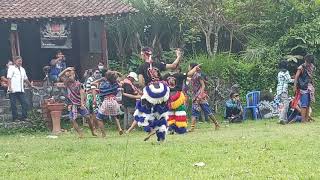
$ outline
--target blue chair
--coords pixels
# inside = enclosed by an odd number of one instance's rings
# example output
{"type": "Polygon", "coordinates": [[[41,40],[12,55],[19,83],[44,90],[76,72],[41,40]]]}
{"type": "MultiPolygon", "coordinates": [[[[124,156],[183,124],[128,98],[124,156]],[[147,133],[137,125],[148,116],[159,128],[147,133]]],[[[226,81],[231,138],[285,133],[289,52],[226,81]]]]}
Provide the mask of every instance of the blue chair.
{"type": "Polygon", "coordinates": [[[258,105],[260,101],[260,91],[252,91],[254,92],[249,92],[246,96],[246,107],[244,107],[243,118],[245,121],[247,117],[246,116],[247,110],[250,109],[252,110],[253,117],[256,121],[259,118],[261,118],[260,112],[258,106],[258,105]]]}

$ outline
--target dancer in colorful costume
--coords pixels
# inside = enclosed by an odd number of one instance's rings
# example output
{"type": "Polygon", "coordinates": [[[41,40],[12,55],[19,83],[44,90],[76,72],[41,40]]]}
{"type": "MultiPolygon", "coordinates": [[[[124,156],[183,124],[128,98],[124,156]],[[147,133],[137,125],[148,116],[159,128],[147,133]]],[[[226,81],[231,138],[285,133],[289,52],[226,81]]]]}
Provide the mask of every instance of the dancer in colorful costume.
{"type": "Polygon", "coordinates": [[[86,100],[86,106],[89,111],[91,120],[94,124],[95,125],[96,125],[95,118],[95,113],[96,115],[98,108],[96,107],[99,107],[101,103],[101,101],[100,97],[97,92],[98,92],[99,89],[98,88],[93,82],[102,78],[102,74],[100,73],[99,69],[96,69],[90,77],[86,80],[85,87],[86,95],[87,93],[86,100]]]}
{"type": "Polygon", "coordinates": [[[78,116],[78,112],[82,117],[85,117],[88,123],[91,130],[93,136],[96,136],[94,129],[92,120],[89,117],[89,112],[86,107],[85,104],[85,92],[81,83],[75,79],[75,69],[71,67],[64,69],[59,75],[59,78],[63,81],[68,91],[68,98],[72,104],[68,106],[69,113],[69,117],[73,127],[78,133],[81,138],[83,137],[83,133],[79,127],[78,122],[77,124],[76,120],[78,116]]]}
{"type": "Polygon", "coordinates": [[[184,81],[186,81],[188,76],[190,77],[191,76],[198,70],[200,65],[196,66],[195,66],[192,70],[187,73],[181,73],[181,68],[177,68],[177,72],[171,72],[165,75],[164,78],[166,81],[170,89],[170,97],[168,103],[169,112],[168,113],[169,117],[168,118],[169,132],[172,134],[176,133],[181,134],[186,133],[187,131],[187,118],[185,102],[187,98],[185,97],[187,96],[183,91],[184,81]]]}
{"type": "MultiPolygon", "coordinates": [[[[165,135],[167,130],[168,110],[167,102],[169,99],[170,92],[170,88],[162,80],[160,72],[169,69],[175,69],[180,61],[182,54],[181,50],[179,48],[176,52],[177,57],[175,61],[171,64],[166,64],[158,62],[154,62],[152,59],[152,48],[143,48],[141,52],[141,58],[145,61],[138,69],[138,75],[140,86],[144,87],[143,92],[141,99],[136,106],[136,110],[134,114],[135,119],[138,123],[139,126],[143,126],[148,131],[152,133],[150,134],[156,133],[158,141],[165,141],[165,135]]],[[[144,139],[147,140],[148,138],[144,139]]]]}
{"type": "MultiPolygon", "coordinates": [[[[199,119],[201,111],[202,110],[210,119],[214,124],[216,131],[220,126],[214,115],[214,113],[208,102],[209,97],[206,91],[205,90],[206,87],[205,80],[201,71],[197,71],[192,77],[191,81],[192,89],[192,94],[193,98],[192,103],[192,122],[190,132],[194,131],[196,123],[196,119],[199,119]]],[[[191,63],[189,67],[190,70],[199,65],[195,63],[191,63]]]]}
{"type": "Polygon", "coordinates": [[[106,136],[103,120],[110,117],[116,121],[116,124],[120,135],[124,134],[123,133],[118,116],[120,115],[120,106],[117,101],[116,98],[117,93],[120,89],[120,87],[117,81],[118,76],[116,71],[108,71],[105,73],[105,77],[101,79],[94,82],[92,83],[94,84],[98,84],[99,86],[99,91],[100,99],[103,99],[103,102],[102,102],[100,107],[99,107],[96,115],[97,123],[102,134],[102,138],[106,136]]]}

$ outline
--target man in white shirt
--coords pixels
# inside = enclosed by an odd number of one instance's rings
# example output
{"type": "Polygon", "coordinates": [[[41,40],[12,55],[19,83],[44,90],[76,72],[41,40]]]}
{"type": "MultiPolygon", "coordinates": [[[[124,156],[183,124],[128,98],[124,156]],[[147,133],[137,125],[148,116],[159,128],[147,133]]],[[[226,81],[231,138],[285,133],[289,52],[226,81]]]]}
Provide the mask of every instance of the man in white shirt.
{"type": "Polygon", "coordinates": [[[22,107],[22,115],[21,120],[26,120],[27,118],[27,111],[28,107],[26,99],[24,92],[24,82],[31,86],[31,84],[27,77],[25,69],[22,66],[22,58],[19,56],[15,57],[14,58],[14,66],[11,66],[8,70],[7,74],[8,84],[8,91],[10,99],[11,105],[12,115],[13,121],[17,120],[18,118],[18,114],[16,104],[17,99],[20,103],[22,107]]]}

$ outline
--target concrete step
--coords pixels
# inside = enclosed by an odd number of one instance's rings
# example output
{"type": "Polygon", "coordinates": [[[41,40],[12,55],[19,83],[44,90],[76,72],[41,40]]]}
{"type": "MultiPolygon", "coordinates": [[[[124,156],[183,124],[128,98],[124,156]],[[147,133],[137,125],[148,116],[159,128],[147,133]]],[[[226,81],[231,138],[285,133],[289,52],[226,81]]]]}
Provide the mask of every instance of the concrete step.
{"type": "Polygon", "coordinates": [[[11,122],[12,120],[12,115],[10,114],[1,114],[0,117],[0,122],[2,123],[7,122],[11,122]]]}
{"type": "Polygon", "coordinates": [[[10,106],[10,100],[8,99],[0,98],[0,107],[9,106],[10,106]]]}
{"type": "Polygon", "coordinates": [[[10,106],[2,106],[4,107],[0,107],[0,115],[7,114],[11,114],[11,110],[10,106]]]}

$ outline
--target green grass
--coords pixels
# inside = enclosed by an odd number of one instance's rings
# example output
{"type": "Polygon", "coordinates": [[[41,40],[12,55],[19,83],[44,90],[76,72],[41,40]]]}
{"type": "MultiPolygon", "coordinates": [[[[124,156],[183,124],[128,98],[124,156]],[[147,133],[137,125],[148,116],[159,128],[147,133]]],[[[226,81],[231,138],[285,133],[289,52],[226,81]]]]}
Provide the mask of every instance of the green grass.
{"type": "Polygon", "coordinates": [[[115,131],[109,129],[107,139],[92,138],[87,131],[86,139],[78,139],[73,131],[62,135],[57,139],[47,139],[45,134],[0,136],[0,179],[320,179],[320,158],[319,154],[320,144],[319,122],[307,124],[279,125],[274,121],[250,121],[242,124],[233,124],[228,127],[223,127],[218,131],[213,131],[207,123],[200,124],[196,132],[185,135],[168,135],[166,143],[158,145],[153,138],[148,142],[142,142],[145,133],[137,131],[127,136],[118,136],[115,131]],[[195,162],[205,162],[205,167],[193,167],[195,162]]]}

